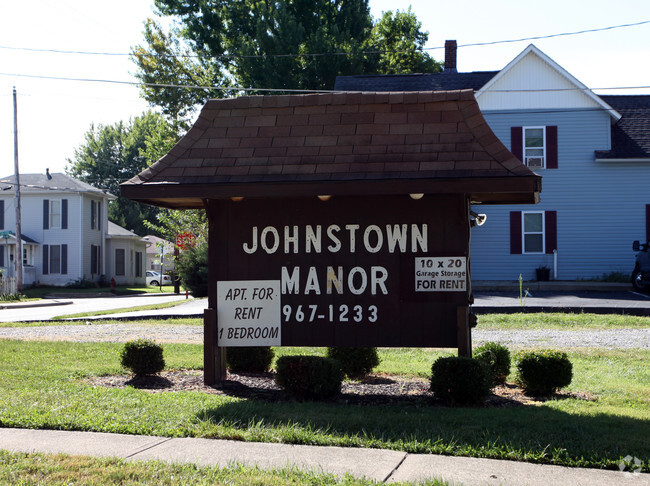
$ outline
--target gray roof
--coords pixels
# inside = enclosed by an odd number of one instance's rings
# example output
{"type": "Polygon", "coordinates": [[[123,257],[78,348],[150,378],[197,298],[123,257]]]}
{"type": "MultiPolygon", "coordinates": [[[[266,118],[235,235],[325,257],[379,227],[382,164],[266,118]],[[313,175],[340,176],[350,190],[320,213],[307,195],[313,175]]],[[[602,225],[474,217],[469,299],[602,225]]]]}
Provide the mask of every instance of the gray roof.
{"type": "MultiPolygon", "coordinates": [[[[63,173],[51,173],[49,178],[47,174],[21,174],[20,175],[21,193],[41,193],[46,191],[61,192],[77,192],[92,193],[103,196],[107,196],[111,199],[116,198],[113,195],[74,178],[63,173]]],[[[9,191],[14,189],[15,175],[11,175],[0,179],[0,191],[9,191]]]]}
{"type": "Polygon", "coordinates": [[[600,97],[613,108],[623,116],[612,128],[612,149],[608,151],[597,151],[596,156],[602,159],[635,158],[650,159],[650,95],[605,95],[600,97]]]}
{"type": "Polygon", "coordinates": [[[108,236],[115,237],[132,237],[141,238],[137,234],[122,227],[114,223],[109,221],[108,223],[107,232],[108,236]]]}
{"type": "Polygon", "coordinates": [[[337,76],[334,89],[340,91],[431,91],[471,89],[475,91],[479,89],[495,76],[500,71],[487,71],[485,72],[472,72],[464,73],[450,72],[415,74],[382,75],[337,76]]]}

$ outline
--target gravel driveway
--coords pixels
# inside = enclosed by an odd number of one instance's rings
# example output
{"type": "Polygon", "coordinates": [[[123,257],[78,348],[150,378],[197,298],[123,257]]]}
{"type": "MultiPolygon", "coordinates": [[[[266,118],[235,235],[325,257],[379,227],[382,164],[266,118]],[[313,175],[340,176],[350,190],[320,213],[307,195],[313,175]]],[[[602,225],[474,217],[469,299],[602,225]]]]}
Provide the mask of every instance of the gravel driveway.
{"type": "MultiPolygon", "coordinates": [[[[203,340],[203,327],[199,326],[150,325],[146,326],[133,324],[90,324],[13,328],[0,328],[0,339],[95,342],[123,342],[139,338],[149,338],[161,343],[169,343],[173,342],[202,344],[203,340]]],[[[473,330],[473,340],[476,345],[486,341],[495,341],[514,346],[557,347],[593,347],[613,349],[650,348],[650,328],[637,329],[589,330],[584,331],[560,330],[473,330]]]]}

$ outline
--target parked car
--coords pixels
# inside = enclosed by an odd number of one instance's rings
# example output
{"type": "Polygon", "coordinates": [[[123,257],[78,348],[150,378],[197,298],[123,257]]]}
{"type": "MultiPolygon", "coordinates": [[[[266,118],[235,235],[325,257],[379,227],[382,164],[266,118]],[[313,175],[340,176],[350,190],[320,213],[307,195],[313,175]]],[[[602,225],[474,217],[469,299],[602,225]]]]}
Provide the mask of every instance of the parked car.
{"type": "Polygon", "coordinates": [[[642,292],[646,292],[650,290],[650,241],[641,245],[639,241],[633,241],[633,251],[637,252],[635,266],[632,275],[632,284],[635,290],[642,292]]]}
{"type": "Polygon", "coordinates": [[[148,270],[146,273],[146,284],[154,286],[165,285],[172,285],[172,280],[170,276],[165,274],[161,275],[159,272],[148,270]]]}

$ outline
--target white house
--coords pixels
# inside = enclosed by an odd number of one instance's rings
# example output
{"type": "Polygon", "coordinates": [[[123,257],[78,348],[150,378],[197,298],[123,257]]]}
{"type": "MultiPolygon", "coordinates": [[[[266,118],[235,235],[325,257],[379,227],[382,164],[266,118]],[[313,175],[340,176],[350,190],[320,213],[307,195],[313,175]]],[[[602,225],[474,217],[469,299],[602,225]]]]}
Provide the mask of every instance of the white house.
{"type": "Polygon", "coordinates": [[[147,270],[153,270],[161,273],[161,264],[162,266],[162,273],[168,273],[174,271],[174,243],[154,235],[146,235],[143,239],[147,242],[146,257],[145,265],[147,270]]]}
{"type": "MultiPolygon", "coordinates": [[[[45,174],[20,174],[21,224],[21,238],[23,242],[23,285],[66,285],[83,279],[94,281],[115,279],[120,284],[144,284],[144,265],[145,243],[140,237],[108,222],[108,204],[115,196],[61,173],[50,173],[47,169],[45,174]]],[[[15,176],[0,178],[0,268],[7,277],[15,275],[16,243],[15,176]]]]}

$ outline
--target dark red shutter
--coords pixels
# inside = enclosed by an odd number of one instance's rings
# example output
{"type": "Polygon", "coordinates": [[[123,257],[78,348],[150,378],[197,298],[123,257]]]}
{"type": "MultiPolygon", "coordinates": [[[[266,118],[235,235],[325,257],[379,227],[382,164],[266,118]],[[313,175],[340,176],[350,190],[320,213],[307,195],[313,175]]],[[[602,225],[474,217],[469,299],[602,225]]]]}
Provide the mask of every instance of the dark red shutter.
{"type": "Polygon", "coordinates": [[[558,126],[546,126],[546,169],[558,169],[558,126]]]}
{"type": "Polygon", "coordinates": [[[557,250],[557,211],[545,211],[545,245],[547,254],[552,254],[554,250],[557,250]]]}
{"type": "Polygon", "coordinates": [[[522,254],[522,215],[521,211],[511,211],[510,214],[510,254],[522,254]]]}
{"type": "Polygon", "coordinates": [[[522,127],[511,127],[511,151],[519,160],[523,161],[523,131],[522,127]]]}

